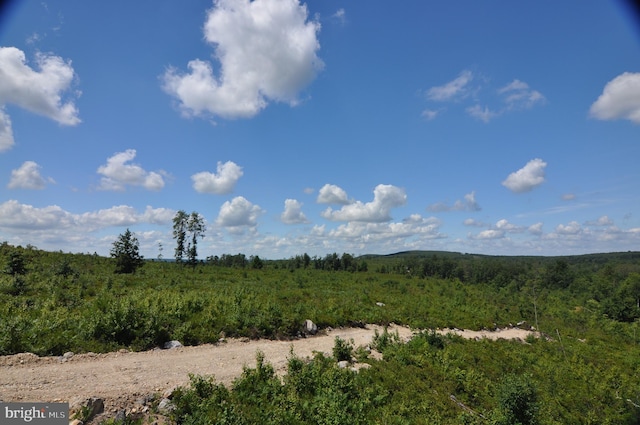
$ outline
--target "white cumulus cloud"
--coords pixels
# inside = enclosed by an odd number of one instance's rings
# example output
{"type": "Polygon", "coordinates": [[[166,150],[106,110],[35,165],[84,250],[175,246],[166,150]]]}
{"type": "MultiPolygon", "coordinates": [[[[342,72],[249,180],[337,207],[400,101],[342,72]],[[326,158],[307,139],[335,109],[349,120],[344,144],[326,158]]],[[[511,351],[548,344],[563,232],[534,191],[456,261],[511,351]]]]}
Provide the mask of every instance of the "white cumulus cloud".
{"type": "Polygon", "coordinates": [[[542,226],[543,228],[543,224],[542,222],[538,222],[534,224],[529,226],[528,229],[529,232],[534,235],[540,235],[543,233],[542,226]]]}
{"type": "Polygon", "coordinates": [[[55,205],[39,208],[26,204],[22,204],[15,200],[8,200],[0,205],[0,228],[4,228],[16,230],[61,229],[68,228],[74,224],[76,218],[70,213],[55,205]]]}
{"type": "Polygon", "coordinates": [[[439,239],[446,238],[446,236],[438,231],[442,223],[435,217],[424,218],[418,214],[414,214],[400,222],[383,223],[359,222],[353,221],[339,226],[328,233],[329,237],[360,242],[364,244],[374,243],[384,241],[399,241],[404,239],[417,238],[424,240],[439,239]]]}
{"type": "Polygon", "coordinates": [[[516,193],[522,193],[530,191],[541,184],[545,181],[545,168],[547,163],[540,159],[537,158],[530,161],[522,168],[517,171],[510,174],[502,183],[503,186],[516,193]]]}
{"type": "Polygon", "coordinates": [[[204,39],[214,47],[214,57],[219,63],[219,75],[215,75],[213,66],[208,62],[196,58],[188,63],[189,72],[183,73],[174,68],[168,69],[163,77],[163,89],[176,98],[183,113],[196,116],[210,114],[226,118],[246,118],[254,116],[267,106],[270,101],[284,102],[294,105],[298,102],[299,92],[311,82],[324,65],[317,55],[320,46],[317,36],[320,30],[320,23],[309,20],[307,8],[297,0],[216,0],[212,9],[208,11],[204,29],[204,39]]]}
{"type": "Polygon", "coordinates": [[[469,239],[483,240],[500,239],[505,236],[505,231],[496,229],[489,229],[479,232],[477,235],[469,234],[469,239]]]}
{"type": "Polygon", "coordinates": [[[300,224],[309,222],[307,218],[301,209],[303,204],[295,199],[285,199],[284,211],[281,215],[281,221],[286,224],[300,224]]]}
{"type": "Polygon", "coordinates": [[[602,93],[595,102],[591,105],[590,112],[591,116],[598,119],[604,120],[627,119],[635,123],[640,124],[640,73],[625,72],[607,83],[604,88],[602,93]]]}
{"type": "Polygon", "coordinates": [[[572,221],[566,225],[560,224],[555,229],[557,234],[564,235],[575,235],[581,232],[582,229],[579,223],[575,221],[572,221]]]}
{"type": "Polygon", "coordinates": [[[78,214],[71,213],[56,205],[47,206],[41,208],[26,204],[22,204],[15,200],[10,200],[0,204],[0,228],[16,231],[24,231],[45,230],[52,232],[66,231],[70,234],[84,234],[109,227],[116,226],[130,226],[135,224],[146,223],[165,225],[170,224],[176,211],[164,208],[153,208],[148,206],[142,214],[138,213],[133,207],[124,205],[78,214]]]}
{"type": "Polygon", "coordinates": [[[331,184],[325,184],[320,190],[316,202],[322,204],[332,204],[347,205],[353,202],[349,199],[346,192],[338,186],[331,184]]]}
{"type": "Polygon", "coordinates": [[[520,233],[524,231],[524,227],[515,225],[511,223],[507,220],[505,219],[501,219],[496,223],[495,228],[498,230],[510,233],[520,233]]]}
{"type": "Polygon", "coordinates": [[[344,205],[340,210],[334,210],[330,207],[321,213],[322,217],[334,221],[354,221],[378,223],[391,220],[390,212],[392,208],[401,206],[406,203],[406,195],[404,189],[389,185],[379,184],[374,190],[374,199],[372,202],[364,203],[357,201],[348,205],[344,205]]]}
{"type": "Polygon", "coordinates": [[[157,191],[163,188],[165,183],[163,176],[163,172],[150,172],[145,170],[140,166],[136,164],[127,164],[136,157],[136,149],[129,149],[123,152],[116,153],[108,159],[106,164],[99,167],[97,172],[103,176],[99,188],[101,190],[124,191],[126,185],[141,186],[149,190],[157,191]]]}
{"type": "Polygon", "coordinates": [[[232,192],[237,182],[243,174],[242,168],[230,160],[224,163],[218,162],[217,165],[217,173],[205,172],[200,172],[191,176],[193,182],[193,186],[196,191],[200,193],[223,194],[227,194],[232,192]]]}
{"type": "MultiPolygon", "coordinates": [[[[68,92],[74,79],[75,73],[70,61],[66,62],[60,57],[49,54],[37,53],[35,60],[37,69],[33,69],[28,65],[23,51],[14,47],[0,47],[0,109],[9,103],[29,111],[49,118],[63,125],[77,125],[80,121],[78,109],[74,104],[76,93],[63,99],[64,95],[68,92]]],[[[0,151],[10,148],[13,143],[11,122],[3,109],[0,113],[0,151]]]]}
{"type": "Polygon", "coordinates": [[[10,181],[7,186],[10,189],[23,189],[40,190],[45,188],[47,182],[51,183],[55,182],[51,179],[44,179],[40,173],[40,167],[35,161],[25,161],[18,169],[12,170],[10,181]]]}
{"type": "Polygon", "coordinates": [[[257,225],[257,219],[264,211],[257,205],[255,205],[242,196],[234,197],[231,201],[226,201],[221,207],[216,222],[220,226],[228,228],[233,233],[242,232],[242,228],[255,228],[257,225]]]}

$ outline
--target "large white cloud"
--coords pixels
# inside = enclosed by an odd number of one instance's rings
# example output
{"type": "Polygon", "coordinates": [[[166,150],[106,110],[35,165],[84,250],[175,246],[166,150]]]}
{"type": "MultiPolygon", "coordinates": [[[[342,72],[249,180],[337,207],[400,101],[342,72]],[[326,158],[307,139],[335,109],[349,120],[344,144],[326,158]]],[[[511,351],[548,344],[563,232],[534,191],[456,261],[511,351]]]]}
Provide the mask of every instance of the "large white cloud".
{"type": "Polygon", "coordinates": [[[322,204],[330,204],[347,205],[353,202],[349,199],[346,192],[338,186],[331,184],[325,184],[320,190],[316,202],[322,204]]]}
{"type": "Polygon", "coordinates": [[[123,152],[116,153],[108,159],[106,164],[99,167],[97,172],[103,176],[99,188],[101,190],[124,191],[126,185],[141,186],[146,189],[156,191],[162,189],[165,183],[163,176],[163,172],[148,172],[138,165],[127,163],[134,159],[136,155],[136,149],[129,149],[123,152]]]}
{"type": "Polygon", "coordinates": [[[364,203],[357,201],[348,205],[344,205],[340,210],[334,210],[330,207],[321,213],[322,217],[334,221],[353,221],[377,223],[391,220],[390,212],[392,208],[401,206],[406,203],[406,195],[404,189],[389,185],[379,184],[374,190],[374,199],[372,202],[364,203]]]}
{"type": "Polygon", "coordinates": [[[441,101],[447,101],[457,99],[464,97],[468,94],[468,84],[473,80],[473,76],[472,72],[468,70],[465,70],[460,73],[458,77],[444,85],[431,87],[426,93],[428,100],[441,101]]]}
{"type": "MultiPolygon", "coordinates": [[[[24,52],[14,47],[0,47],[0,109],[8,104],[12,104],[35,113],[49,118],[63,125],[77,125],[80,121],[78,110],[74,102],[77,92],[63,100],[63,97],[71,87],[75,74],[70,61],[66,62],[58,56],[40,53],[35,56],[37,68],[36,71],[27,64],[24,52]]],[[[11,122],[4,110],[0,110],[0,151],[8,149],[13,143],[11,122]]]]}
{"type": "MultiPolygon", "coordinates": [[[[400,222],[382,223],[349,222],[329,231],[326,236],[353,242],[358,241],[364,244],[375,243],[385,241],[398,241],[413,238],[417,238],[422,240],[426,240],[446,238],[439,230],[441,223],[437,218],[432,217],[424,218],[418,214],[414,214],[400,222]]],[[[324,234],[324,229],[321,229],[320,234],[324,234]]]]}
{"type": "Polygon", "coordinates": [[[255,228],[257,225],[257,219],[264,211],[257,205],[255,205],[242,196],[234,197],[231,201],[226,201],[221,207],[216,222],[219,225],[226,228],[233,233],[242,232],[242,228],[255,228]]]}
{"type": "Polygon", "coordinates": [[[513,192],[518,193],[522,193],[530,191],[541,184],[545,181],[545,168],[547,163],[540,159],[537,158],[530,161],[522,168],[517,171],[510,174],[501,184],[513,192]]]}
{"type": "Polygon", "coordinates": [[[225,194],[232,192],[237,182],[243,174],[242,168],[230,160],[224,163],[218,162],[217,165],[217,173],[205,172],[200,172],[191,176],[193,182],[193,186],[196,191],[200,193],[225,194]]]}
{"type": "Polygon", "coordinates": [[[163,77],[163,89],[176,98],[183,113],[190,115],[203,115],[207,113],[225,118],[243,118],[252,117],[266,107],[269,101],[287,102],[292,105],[297,104],[299,92],[313,80],[323,65],[316,53],[320,47],[317,37],[321,25],[314,21],[308,21],[308,9],[297,0],[216,0],[213,7],[208,13],[204,28],[205,40],[214,46],[214,55],[219,63],[219,75],[215,75],[211,63],[198,59],[188,62],[189,72],[183,73],[174,68],[168,69],[163,77]]]}
{"type": "Polygon", "coordinates": [[[0,205],[0,228],[15,230],[59,229],[68,228],[74,224],[77,218],[70,213],[55,205],[39,208],[30,205],[22,204],[15,200],[8,200],[0,205]]]}
{"type": "Polygon", "coordinates": [[[40,173],[40,167],[35,161],[25,161],[18,169],[12,170],[10,181],[7,186],[10,189],[23,189],[40,190],[45,188],[47,182],[52,183],[53,179],[44,179],[40,173]]]}
{"type": "Polygon", "coordinates": [[[281,215],[281,221],[286,224],[298,224],[309,223],[307,218],[301,209],[303,204],[295,199],[285,199],[284,211],[281,215]]]}
{"type": "Polygon", "coordinates": [[[144,213],[139,213],[131,206],[122,205],[80,214],[73,214],[56,205],[39,208],[13,200],[10,200],[0,204],[0,228],[16,231],[45,230],[56,232],[64,230],[79,234],[84,234],[109,227],[118,226],[129,226],[144,223],[163,225],[170,224],[176,211],[164,208],[153,208],[148,205],[144,213]]]}
{"type": "Polygon", "coordinates": [[[640,73],[625,72],[607,83],[604,88],[603,92],[591,106],[590,111],[590,115],[595,118],[603,120],[627,119],[636,123],[640,124],[640,73]]]}

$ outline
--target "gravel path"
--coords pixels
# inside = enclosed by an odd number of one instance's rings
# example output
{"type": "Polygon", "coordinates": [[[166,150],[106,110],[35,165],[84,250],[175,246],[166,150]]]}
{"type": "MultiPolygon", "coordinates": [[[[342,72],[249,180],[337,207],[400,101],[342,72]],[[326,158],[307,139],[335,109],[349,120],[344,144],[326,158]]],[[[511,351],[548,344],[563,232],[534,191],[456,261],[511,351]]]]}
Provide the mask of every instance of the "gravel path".
{"type": "MultiPolygon", "coordinates": [[[[369,344],[376,330],[382,332],[382,327],[370,325],[365,328],[334,329],[312,337],[289,341],[256,340],[252,341],[232,339],[216,344],[141,352],[119,352],[100,354],[91,353],[74,355],[68,358],[56,357],[41,357],[28,353],[0,357],[0,400],[7,402],[12,401],[36,402],[71,401],[78,398],[98,397],[105,400],[105,410],[114,411],[132,404],[136,399],[151,393],[163,391],[189,383],[188,374],[213,375],[217,381],[228,385],[241,374],[244,366],[255,367],[256,352],[263,352],[266,360],[280,373],[285,372],[291,348],[298,357],[311,357],[315,351],[331,355],[336,337],[354,341],[356,347],[369,344]]],[[[468,338],[486,337],[494,339],[499,337],[507,339],[517,338],[524,339],[531,332],[518,329],[506,329],[499,332],[479,332],[456,330],[443,330],[439,332],[454,332],[468,338]]],[[[412,336],[412,331],[406,327],[391,326],[388,331],[397,332],[405,340],[412,336]]]]}

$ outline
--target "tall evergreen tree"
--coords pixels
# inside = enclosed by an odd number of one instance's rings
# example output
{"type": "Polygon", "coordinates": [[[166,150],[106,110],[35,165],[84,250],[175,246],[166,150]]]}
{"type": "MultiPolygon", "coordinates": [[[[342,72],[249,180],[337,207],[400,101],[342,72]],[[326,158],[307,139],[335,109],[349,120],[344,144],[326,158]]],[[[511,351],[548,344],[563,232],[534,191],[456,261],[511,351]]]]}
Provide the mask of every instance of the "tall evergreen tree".
{"type": "Polygon", "coordinates": [[[176,239],[177,245],[175,251],[175,256],[176,262],[181,263],[186,252],[185,244],[188,219],[187,213],[183,210],[179,210],[176,214],[173,219],[173,238],[176,239]]]}
{"type": "Polygon", "coordinates": [[[120,235],[114,243],[110,253],[112,257],[116,259],[116,273],[134,273],[137,268],[141,267],[144,263],[143,257],[139,254],[139,243],[134,234],[127,229],[125,233],[120,235]]]}
{"type": "Polygon", "coordinates": [[[187,252],[188,264],[194,267],[197,263],[197,242],[198,238],[203,238],[206,230],[206,226],[204,222],[204,218],[194,210],[189,217],[187,224],[187,230],[189,234],[190,238],[188,243],[187,252]]]}
{"type": "Polygon", "coordinates": [[[197,239],[203,237],[206,230],[204,219],[200,214],[194,211],[189,215],[182,209],[175,214],[173,221],[173,238],[176,239],[177,245],[175,251],[175,258],[177,262],[181,263],[186,255],[187,260],[187,264],[194,266],[197,264],[197,239]]]}

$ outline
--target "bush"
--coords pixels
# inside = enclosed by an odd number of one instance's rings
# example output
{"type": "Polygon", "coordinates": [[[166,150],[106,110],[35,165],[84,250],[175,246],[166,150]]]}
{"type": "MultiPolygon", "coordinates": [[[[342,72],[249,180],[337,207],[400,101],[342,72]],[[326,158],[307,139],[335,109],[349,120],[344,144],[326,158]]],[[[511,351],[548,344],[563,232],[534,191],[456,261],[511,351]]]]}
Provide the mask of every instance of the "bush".
{"type": "Polygon", "coordinates": [[[353,340],[349,341],[344,340],[337,336],[335,338],[335,344],[333,348],[333,355],[334,359],[338,362],[342,361],[346,361],[351,362],[354,345],[353,340]]]}
{"type": "Polygon", "coordinates": [[[499,387],[498,398],[499,405],[495,415],[497,425],[534,425],[538,423],[537,418],[538,408],[535,389],[529,376],[507,375],[499,387]]]}

